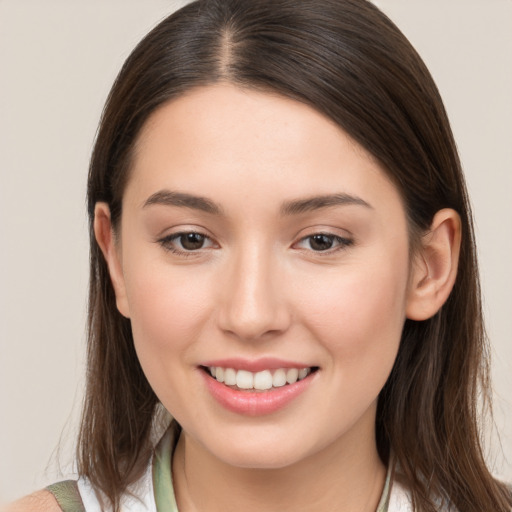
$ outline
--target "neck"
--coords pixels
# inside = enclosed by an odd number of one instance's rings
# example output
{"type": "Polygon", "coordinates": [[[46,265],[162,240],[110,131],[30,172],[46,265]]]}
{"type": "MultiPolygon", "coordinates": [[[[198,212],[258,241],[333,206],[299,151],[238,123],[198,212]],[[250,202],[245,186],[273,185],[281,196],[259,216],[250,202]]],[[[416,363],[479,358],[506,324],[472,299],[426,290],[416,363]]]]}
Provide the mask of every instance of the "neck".
{"type": "Polygon", "coordinates": [[[248,512],[258,511],[279,512],[310,510],[317,512],[375,512],[384,486],[386,469],[378,457],[372,426],[370,439],[359,429],[345,435],[319,452],[289,466],[277,469],[255,469],[234,467],[220,460],[183,432],[178,443],[173,460],[173,474],[176,497],[180,512],[237,512],[241,510],[248,512]],[[360,437],[366,437],[366,443],[355,442],[360,437]]]}

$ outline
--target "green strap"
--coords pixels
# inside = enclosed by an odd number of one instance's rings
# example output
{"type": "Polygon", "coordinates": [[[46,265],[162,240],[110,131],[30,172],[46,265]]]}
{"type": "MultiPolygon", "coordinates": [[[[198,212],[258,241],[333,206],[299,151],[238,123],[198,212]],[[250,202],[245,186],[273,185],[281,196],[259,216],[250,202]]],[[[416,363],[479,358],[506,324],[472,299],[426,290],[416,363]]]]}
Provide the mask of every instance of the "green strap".
{"type": "Polygon", "coordinates": [[[153,460],[153,486],[156,508],[157,512],[178,512],[174,491],[172,479],[171,463],[173,450],[177,441],[177,433],[172,425],[161,439],[156,448],[153,460]]]}
{"type": "Polygon", "coordinates": [[[68,480],[53,484],[45,488],[55,497],[58,504],[63,512],[86,512],[86,511],[79,492],[77,482],[73,480],[68,480]]]}

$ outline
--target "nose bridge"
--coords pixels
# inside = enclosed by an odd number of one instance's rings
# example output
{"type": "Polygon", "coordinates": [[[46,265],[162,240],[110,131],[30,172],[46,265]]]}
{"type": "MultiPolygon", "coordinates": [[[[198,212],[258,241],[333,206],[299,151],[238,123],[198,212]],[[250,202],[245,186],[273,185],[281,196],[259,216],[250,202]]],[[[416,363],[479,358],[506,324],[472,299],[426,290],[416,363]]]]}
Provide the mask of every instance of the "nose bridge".
{"type": "Polygon", "coordinates": [[[277,333],[286,329],[288,321],[288,315],[284,293],[279,281],[279,263],[268,244],[253,241],[237,248],[230,259],[229,263],[220,315],[220,325],[223,330],[231,332],[241,339],[252,340],[271,332],[277,333]]]}

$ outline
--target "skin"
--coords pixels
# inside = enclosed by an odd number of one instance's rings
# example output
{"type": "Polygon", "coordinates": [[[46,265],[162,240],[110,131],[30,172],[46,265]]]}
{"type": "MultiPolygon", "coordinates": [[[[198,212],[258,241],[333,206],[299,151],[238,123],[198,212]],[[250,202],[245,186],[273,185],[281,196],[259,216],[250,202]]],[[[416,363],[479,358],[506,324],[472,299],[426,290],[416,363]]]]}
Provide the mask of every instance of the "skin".
{"type": "Polygon", "coordinates": [[[145,373],[156,394],[183,429],[172,463],[179,511],[328,510],[372,511],[379,502],[386,470],[377,453],[374,430],[377,398],[392,368],[406,317],[421,320],[433,315],[445,301],[455,281],[461,223],[453,210],[441,210],[434,218],[431,231],[422,238],[422,249],[410,260],[407,223],[401,197],[378,163],[331,121],[309,107],[279,96],[222,84],[197,89],[161,107],[150,117],[139,136],[130,177],[123,198],[123,213],[118,231],[114,233],[107,204],[96,205],[95,232],[110,269],[120,312],[131,320],[136,350],[145,373]],[[276,413],[252,416],[230,412],[210,396],[200,364],[229,356],[251,360],[269,356],[317,368],[304,392],[276,413]],[[148,199],[165,190],[203,197],[216,205],[220,213],[167,204],[148,204],[148,199]],[[286,204],[329,194],[346,194],[356,201],[283,214],[286,204]],[[176,233],[198,232],[206,236],[202,248],[186,251],[176,233]],[[311,237],[316,234],[328,235],[333,247],[318,251],[311,237]]]}
{"type": "Polygon", "coordinates": [[[61,512],[61,509],[53,496],[50,492],[43,490],[36,492],[4,507],[0,507],[0,512],[61,512]]]}

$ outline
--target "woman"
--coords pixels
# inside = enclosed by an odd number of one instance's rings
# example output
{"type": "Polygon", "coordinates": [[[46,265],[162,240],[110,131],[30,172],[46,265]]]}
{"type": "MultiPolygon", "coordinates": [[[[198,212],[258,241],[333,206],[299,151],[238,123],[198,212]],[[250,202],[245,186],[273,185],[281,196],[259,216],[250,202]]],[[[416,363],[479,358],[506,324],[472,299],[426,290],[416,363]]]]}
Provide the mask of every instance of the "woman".
{"type": "Polygon", "coordinates": [[[70,494],[88,510],[110,509],[137,510],[140,499],[149,510],[283,509],[324,510],[511,510],[512,500],[506,488],[493,479],[484,464],[478,438],[477,395],[488,390],[474,243],[467,195],[450,128],[435,85],[421,60],[393,24],[370,3],[358,1],[218,1],[195,2],[162,22],[139,45],[124,65],[107,102],[91,163],[88,192],[91,233],[91,269],[88,385],[79,443],[79,484],[56,485],[39,497],[57,510],[52,492],[65,509],[70,494]],[[165,408],[175,419],[153,454],[155,442],[167,427],[165,408]]]}

